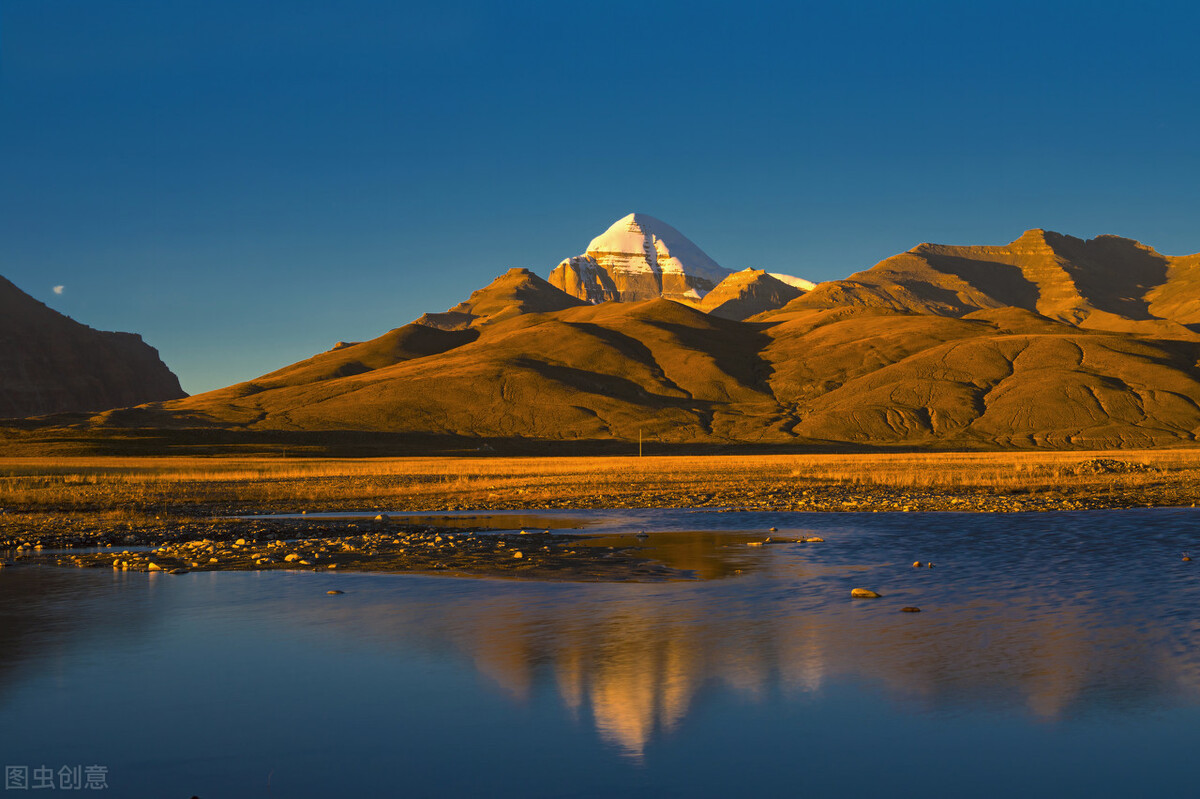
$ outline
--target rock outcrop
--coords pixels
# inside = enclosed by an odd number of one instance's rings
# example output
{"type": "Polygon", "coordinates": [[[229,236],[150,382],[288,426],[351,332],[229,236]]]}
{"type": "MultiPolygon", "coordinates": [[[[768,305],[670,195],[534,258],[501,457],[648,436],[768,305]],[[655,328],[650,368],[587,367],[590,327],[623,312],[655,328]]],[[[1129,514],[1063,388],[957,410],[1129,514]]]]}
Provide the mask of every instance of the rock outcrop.
{"type": "Polygon", "coordinates": [[[0,417],[22,417],[74,411],[96,411],[186,397],[176,377],[161,360],[156,350],[143,342],[138,334],[97,331],[66,317],[26,294],[9,281],[0,276],[0,417]]]}

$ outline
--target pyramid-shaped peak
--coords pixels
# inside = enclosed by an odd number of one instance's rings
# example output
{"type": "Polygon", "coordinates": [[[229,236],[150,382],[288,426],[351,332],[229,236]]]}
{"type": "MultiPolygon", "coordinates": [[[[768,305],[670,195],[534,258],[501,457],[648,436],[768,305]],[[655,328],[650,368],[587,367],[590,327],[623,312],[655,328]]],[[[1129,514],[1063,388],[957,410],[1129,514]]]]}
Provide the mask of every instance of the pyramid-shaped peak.
{"type": "Polygon", "coordinates": [[[729,271],[721,267],[686,236],[670,225],[645,213],[634,212],[616,221],[603,233],[592,240],[587,247],[586,255],[596,257],[623,255],[644,258],[665,271],[677,271],[702,277],[715,284],[725,277],[729,271]]]}

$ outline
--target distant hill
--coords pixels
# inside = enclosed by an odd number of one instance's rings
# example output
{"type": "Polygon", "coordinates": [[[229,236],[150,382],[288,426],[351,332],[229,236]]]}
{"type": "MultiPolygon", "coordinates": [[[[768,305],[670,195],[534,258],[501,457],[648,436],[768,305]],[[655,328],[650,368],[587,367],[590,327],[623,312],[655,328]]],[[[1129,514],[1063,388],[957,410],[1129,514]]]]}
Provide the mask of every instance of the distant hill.
{"type": "Polygon", "coordinates": [[[95,411],[185,397],[177,378],[161,361],[156,350],[144,343],[138,334],[94,330],[67,317],[29,296],[9,281],[0,276],[0,417],[26,417],[73,411],[95,411]]]}

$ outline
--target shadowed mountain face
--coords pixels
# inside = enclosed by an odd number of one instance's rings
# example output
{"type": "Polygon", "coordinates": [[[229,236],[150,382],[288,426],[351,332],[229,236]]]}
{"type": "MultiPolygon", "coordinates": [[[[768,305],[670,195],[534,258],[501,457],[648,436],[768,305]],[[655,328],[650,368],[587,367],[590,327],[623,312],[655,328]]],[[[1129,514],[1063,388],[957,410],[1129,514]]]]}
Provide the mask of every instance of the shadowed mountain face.
{"type": "Polygon", "coordinates": [[[23,417],[70,411],[93,411],[185,397],[177,378],[161,361],[156,350],[143,342],[137,334],[98,331],[69,319],[26,294],[0,276],[0,417],[23,417]]]}
{"type": "Polygon", "coordinates": [[[524,270],[511,270],[446,314],[432,314],[369,342],[338,347],[248,383],[152,407],[109,413],[92,420],[96,425],[171,428],[204,427],[259,431],[373,431],[497,440],[588,441],[609,439],[718,444],[837,443],[920,446],[1100,448],[1141,447],[1192,442],[1200,431],[1200,336],[1187,326],[1200,323],[1200,257],[1164,257],[1134,242],[1109,236],[1088,241],[1036,231],[1005,247],[918,247],[846,280],[821,285],[781,307],[739,320],[797,290],[761,272],[741,272],[705,300],[583,303],[524,270]]]}

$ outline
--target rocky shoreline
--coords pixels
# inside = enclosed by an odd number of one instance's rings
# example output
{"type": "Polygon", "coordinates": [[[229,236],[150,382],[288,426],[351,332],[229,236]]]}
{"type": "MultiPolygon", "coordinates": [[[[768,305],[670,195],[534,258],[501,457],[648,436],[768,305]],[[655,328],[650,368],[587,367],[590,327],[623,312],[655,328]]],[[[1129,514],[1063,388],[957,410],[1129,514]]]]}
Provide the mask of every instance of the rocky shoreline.
{"type": "MultiPolygon", "coordinates": [[[[534,528],[518,533],[426,523],[406,524],[373,511],[358,518],[322,518],[306,515],[278,519],[262,514],[298,512],[293,500],[240,501],[189,502],[186,488],[178,500],[167,503],[146,502],[121,511],[111,506],[0,508],[0,565],[34,564],[161,572],[296,569],[426,573],[559,580],[658,580],[694,578],[688,570],[669,566],[631,540],[595,542],[588,534],[562,534],[534,528]]],[[[1095,492],[1064,485],[1061,489],[991,491],[966,487],[926,490],[771,480],[710,485],[700,492],[664,485],[646,489],[628,486],[595,486],[584,495],[565,491],[550,497],[515,490],[488,495],[484,511],[479,502],[450,491],[398,498],[393,512],[417,515],[461,511],[478,512],[686,507],[715,511],[915,512],[1006,513],[1119,509],[1139,507],[1195,507],[1198,487],[1191,481],[1165,479],[1133,488],[1117,485],[1095,492]]],[[[347,499],[314,499],[302,513],[364,512],[363,505],[347,499]]],[[[528,515],[520,524],[554,525],[528,515]]]]}
{"type": "Polygon", "coordinates": [[[142,524],[94,519],[6,515],[0,518],[0,566],[40,565],[178,574],[199,571],[335,570],[398,573],[406,572],[548,580],[597,581],[648,581],[690,579],[693,575],[637,554],[636,546],[597,545],[586,536],[556,534],[549,531],[492,534],[483,529],[453,529],[393,523],[385,517],[370,521],[245,519],[154,519],[142,524]]]}

